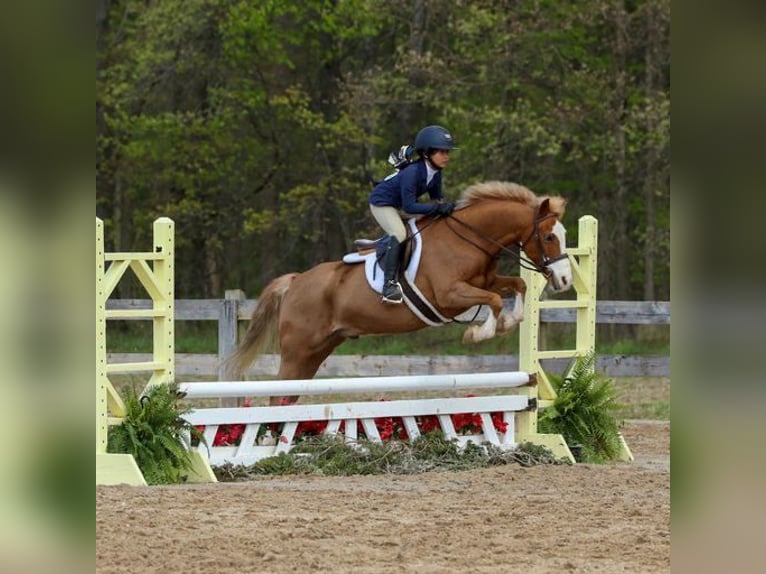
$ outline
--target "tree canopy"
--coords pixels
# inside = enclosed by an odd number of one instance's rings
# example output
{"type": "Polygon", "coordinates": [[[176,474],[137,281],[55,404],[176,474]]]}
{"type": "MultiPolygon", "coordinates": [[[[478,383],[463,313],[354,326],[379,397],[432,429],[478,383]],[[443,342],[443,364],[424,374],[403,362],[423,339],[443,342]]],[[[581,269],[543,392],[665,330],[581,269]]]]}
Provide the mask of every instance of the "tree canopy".
{"type": "Polygon", "coordinates": [[[453,199],[469,184],[490,179],[517,181],[539,193],[558,193],[568,198],[567,223],[575,236],[577,217],[591,213],[600,221],[600,299],[669,299],[669,204],[670,0],[586,0],[574,3],[540,0],[308,0],[302,2],[217,0],[101,0],[97,7],[97,213],[105,219],[110,247],[122,251],[146,248],[154,217],[170,216],[177,222],[177,293],[184,297],[221,297],[225,288],[240,288],[255,296],[272,277],[344,255],[354,238],[379,232],[366,207],[372,181],[388,175],[387,153],[412,140],[422,126],[437,123],[449,128],[460,147],[444,174],[445,194],[453,199]]]}

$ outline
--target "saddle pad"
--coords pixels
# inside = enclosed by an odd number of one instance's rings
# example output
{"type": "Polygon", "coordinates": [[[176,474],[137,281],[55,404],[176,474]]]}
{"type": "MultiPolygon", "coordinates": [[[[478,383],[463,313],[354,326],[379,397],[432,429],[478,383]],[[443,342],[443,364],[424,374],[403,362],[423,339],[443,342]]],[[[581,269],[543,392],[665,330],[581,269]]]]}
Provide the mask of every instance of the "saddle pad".
{"type": "MultiPolygon", "coordinates": [[[[415,285],[415,279],[419,266],[422,250],[422,240],[413,219],[408,219],[407,223],[412,233],[413,246],[411,259],[401,278],[404,295],[404,302],[417,317],[430,326],[441,326],[452,321],[440,314],[423,295],[415,285]]],[[[343,256],[344,263],[349,264],[365,263],[365,275],[369,285],[376,292],[381,294],[384,280],[384,273],[376,259],[375,251],[365,254],[360,254],[356,251],[343,256]]],[[[455,320],[471,322],[477,316],[480,306],[474,306],[458,316],[455,320]]]]}
{"type": "MultiPolygon", "coordinates": [[[[376,253],[373,251],[363,255],[356,252],[349,253],[343,257],[343,262],[349,264],[365,263],[365,273],[368,283],[373,290],[378,293],[382,292],[384,277],[384,273],[376,259],[376,253]]],[[[415,219],[413,218],[406,221],[412,233],[412,255],[408,265],[405,270],[408,277],[412,278],[416,277],[422,253],[422,240],[415,224],[415,219]]]]}

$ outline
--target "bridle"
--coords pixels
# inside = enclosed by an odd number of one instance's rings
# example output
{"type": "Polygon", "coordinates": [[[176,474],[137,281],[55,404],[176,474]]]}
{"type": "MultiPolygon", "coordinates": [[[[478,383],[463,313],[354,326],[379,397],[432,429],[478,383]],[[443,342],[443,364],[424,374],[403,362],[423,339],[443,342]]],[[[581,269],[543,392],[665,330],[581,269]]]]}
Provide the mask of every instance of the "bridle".
{"type": "Polygon", "coordinates": [[[518,248],[518,252],[509,248],[493,238],[488,236],[478,229],[451,214],[444,219],[449,229],[461,238],[492,258],[496,257],[500,254],[493,254],[482,246],[460,232],[450,225],[450,220],[457,222],[485,241],[489,242],[518,261],[520,267],[540,273],[547,278],[551,275],[550,265],[562,259],[566,259],[568,255],[564,253],[552,258],[546,255],[543,246],[543,242],[539,228],[540,223],[552,217],[557,217],[552,212],[540,217],[538,208],[534,218],[531,232],[524,240],[515,244],[518,248]],[[522,253],[527,245],[536,239],[538,249],[542,256],[542,262],[538,265],[522,253]]]}
{"type": "MultiPolygon", "coordinates": [[[[536,239],[538,249],[542,257],[542,262],[539,266],[534,264],[534,270],[542,273],[547,276],[550,274],[550,265],[558,261],[569,258],[565,251],[552,258],[547,256],[543,246],[543,241],[539,229],[539,224],[549,218],[556,217],[554,213],[549,213],[542,217],[536,216],[533,223],[533,228],[530,234],[519,246],[522,251],[531,239],[536,239]]],[[[562,250],[566,247],[561,246],[562,250]]]]}

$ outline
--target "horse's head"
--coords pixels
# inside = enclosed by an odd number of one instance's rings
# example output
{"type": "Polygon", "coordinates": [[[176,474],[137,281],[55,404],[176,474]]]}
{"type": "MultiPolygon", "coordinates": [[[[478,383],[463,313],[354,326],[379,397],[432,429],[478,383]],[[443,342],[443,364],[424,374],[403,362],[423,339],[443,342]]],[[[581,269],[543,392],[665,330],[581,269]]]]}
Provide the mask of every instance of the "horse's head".
{"type": "Polygon", "coordinates": [[[564,212],[565,200],[559,197],[543,199],[535,216],[531,231],[521,246],[524,251],[542,273],[547,277],[549,289],[557,293],[569,289],[572,285],[572,272],[570,262],[566,250],[566,230],[560,220],[564,212]]]}

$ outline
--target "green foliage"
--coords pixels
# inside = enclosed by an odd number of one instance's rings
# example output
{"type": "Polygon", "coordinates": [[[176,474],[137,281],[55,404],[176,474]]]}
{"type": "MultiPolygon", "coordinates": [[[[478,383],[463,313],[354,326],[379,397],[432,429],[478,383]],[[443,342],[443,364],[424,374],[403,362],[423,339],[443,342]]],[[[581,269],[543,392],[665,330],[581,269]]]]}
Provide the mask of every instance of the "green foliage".
{"type": "Polygon", "coordinates": [[[451,197],[476,180],[511,179],[542,193],[559,192],[568,197],[570,222],[587,213],[595,215],[614,238],[600,246],[600,261],[612,271],[598,286],[605,299],[641,298],[655,286],[655,299],[669,298],[669,1],[643,0],[628,3],[580,2],[390,2],[384,7],[372,0],[241,1],[217,0],[119,1],[104,4],[104,17],[97,19],[97,201],[107,223],[107,240],[123,251],[137,250],[149,240],[150,221],[159,214],[175,218],[177,225],[177,279],[185,297],[219,296],[225,287],[238,287],[255,294],[269,278],[341,256],[355,238],[379,231],[366,209],[371,180],[387,176],[386,154],[411,139],[422,125],[444,123],[461,145],[445,175],[445,193],[451,197]]]}
{"type": "Polygon", "coordinates": [[[190,453],[184,445],[187,435],[204,440],[198,430],[183,419],[182,415],[189,411],[189,407],[181,407],[179,403],[181,396],[176,385],[154,385],[142,397],[137,394],[135,388],[129,387],[124,394],[126,413],[123,423],[109,428],[107,451],[113,453],[125,453],[133,455],[148,484],[180,483],[184,481],[191,466],[190,453]]]}
{"type": "Polygon", "coordinates": [[[576,360],[566,376],[549,375],[557,396],[552,406],[544,410],[540,416],[538,427],[541,433],[561,434],[570,446],[579,446],[581,450],[580,460],[591,462],[602,462],[616,459],[620,451],[620,444],[619,426],[614,414],[617,407],[612,380],[595,371],[595,355],[591,354],[576,360]]]}
{"type": "Polygon", "coordinates": [[[378,443],[363,441],[353,444],[345,443],[342,437],[328,436],[311,437],[297,444],[290,452],[267,458],[249,466],[226,464],[214,469],[219,481],[247,480],[263,475],[308,474],[330,476],[368,475],[375,474],[414,474],[432,471],[450,471],[469,470],[516,463],[525,466],[540,464],[567,464],[566,460],[556,458],[544,447],[523,443],[514,450],[503,450],[487,443],[480,445],[468,443],[465,448],[459,448],[456,442],[447,440],[440,431],[433,431],[419,437],[411,443],[395,440],[378,443]]]}

